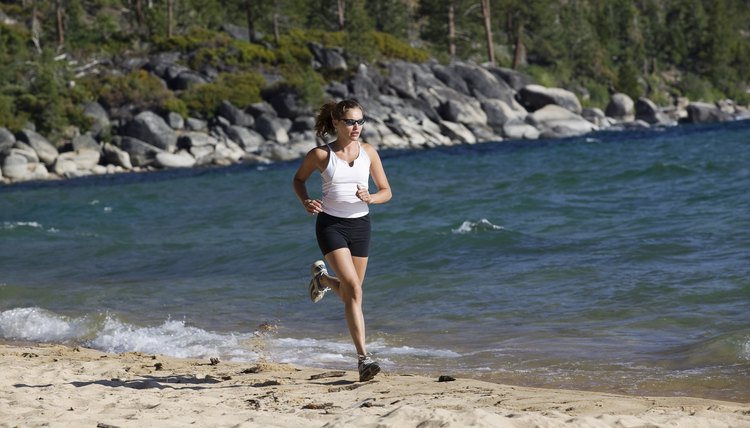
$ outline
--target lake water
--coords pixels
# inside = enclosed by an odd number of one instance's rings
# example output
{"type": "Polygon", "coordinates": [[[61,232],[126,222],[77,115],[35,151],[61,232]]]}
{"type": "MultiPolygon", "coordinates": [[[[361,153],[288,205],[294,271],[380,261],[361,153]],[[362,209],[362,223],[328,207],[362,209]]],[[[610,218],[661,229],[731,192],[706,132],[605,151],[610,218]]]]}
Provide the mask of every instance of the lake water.
{"type": "MultiPolygon", "coordinates": [[[[510,141],[418,151],[381,153],[395,197],[389,204],[372,206],[373,240],[364,300],[369,347],[387,371],[470,377],[520,385],[655,395],[694,396],[750,402],[750,120],[718,125],[686,126],[662,130],[596,134],[565,140],[510,141]]],[[[314,217],[306,214],[290,189],[297,162],[263,166],[251,165],[88,178],[0,187],[0,340],[79,344],[113,352],[137,351],[187,357],[248,361],[264,358],[322,368],[355,369],[354,352],[339,301],[332,295],[313,305],[308,298],[309,265],[320,256],[314,237],[314,217]]],[[[309,187],[317,195],[318,179],[314,176],[309,187]]]]}

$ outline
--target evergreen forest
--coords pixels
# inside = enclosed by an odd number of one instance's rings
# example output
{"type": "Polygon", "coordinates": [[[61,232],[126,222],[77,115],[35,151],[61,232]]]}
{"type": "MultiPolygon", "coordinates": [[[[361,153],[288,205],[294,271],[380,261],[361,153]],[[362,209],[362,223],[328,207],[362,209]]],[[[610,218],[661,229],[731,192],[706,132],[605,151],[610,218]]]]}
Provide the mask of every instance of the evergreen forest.
{"type": "Polygon", "coordinates": [[[671,105],[678,96],[710,102],[728,98],[742,104],[750,104],[750,0],[262,0],[0,0],[0,125],[15,131],[32,122],[39,131],[60,136],[71,126],[86,129],[87,123],[80,106],[87,101],[98,101],[110,109],[122,105],[210,117],[222,98],[240,107],[262,100],[264,89],[281,85],[297,91],[311,105],[322,100],[326,83],[343,77],[360,63],[377,65],[390,60],[492,63],[528,74],[540,85],[570,89],[587,105],[603,107],[613,92],[624,92],[632,97],[647,96],[659,105],[671,105]],[[175,93],[165,89],[158,80],[144,71],[119,68],[130,59],[171,51],[189,54],[189,68],[217,70],[212,82],[175,93]],[[341,48],[349,69],[323,72],[311,65],[310,42],[329,48],[341,48]],[[230,37],[226,28],[241,29],[247,38],[230,37]]]}

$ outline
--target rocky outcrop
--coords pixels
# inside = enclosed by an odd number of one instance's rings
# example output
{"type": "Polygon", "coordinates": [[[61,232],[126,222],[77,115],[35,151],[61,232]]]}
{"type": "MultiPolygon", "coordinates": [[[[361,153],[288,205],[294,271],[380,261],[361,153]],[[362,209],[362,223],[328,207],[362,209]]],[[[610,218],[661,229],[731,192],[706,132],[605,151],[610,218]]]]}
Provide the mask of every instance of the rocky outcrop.
{"type": "MultiPolygon", "coordinates": [[[[510,139],[562,138],[579,136],[596,131],[671,126],[681,122],[701,123],[750,118],[749,110],[727,100],[714,104],[701,103],[680,99],[674,106],[660,107],[647,98],[632,99],[624,94],[614,93],[606,109],[584,108],[575,94],[567,89],[543,87],[524,74],[499,67],[462,62],[441,64],[434,61],[418,64],[396,61],[376,66],[361,64],[352,70],[347,64],[342,50],[309,44],[315,69],[351,74],[342,80],[329,83],[325,90],[330,99],[357,98],[364,105],[368,119],[361,138],[381,148],[392,149],[416,149],[510,139]]],[[[0,126],[0,180],[8,182],[170,168],[229,165],[240,162],[265,163],[297,159],[319,143],[313,132],[315,110],[304,104],[297,93],[283,86],[263,90],[264,101],[240,109],[224,100],[211,118],[182,117],[174,112],[131,111],[129,106],[114,106],[108,110],[98,103],[90,102],[83,106],[84,115],[91,120],[90,128],[56,145],[30,128],[14,133],[0,126]]],[[[122,61],[121,66],[130,71],[142,69],[161,79],[166,87],[177,90],[211,81],[216,71],[188,69],[182,53],[164,52],[147,58],[122,61]]]]}

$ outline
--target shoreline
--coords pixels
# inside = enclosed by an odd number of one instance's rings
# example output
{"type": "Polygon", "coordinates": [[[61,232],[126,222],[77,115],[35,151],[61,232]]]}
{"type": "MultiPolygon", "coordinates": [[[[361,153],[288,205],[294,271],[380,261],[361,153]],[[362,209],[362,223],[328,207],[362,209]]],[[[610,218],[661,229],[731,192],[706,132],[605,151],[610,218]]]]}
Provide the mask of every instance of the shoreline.
{"type": "Polygon", "coordinates": [[[196,360],[137,353],[110,354],[87,348],[53,344],[2,342],[0,346],[0,403],[4,403],[0,412],[0,426],[40,426],[54,422],[56,426],[186,426],[320,426],[335,427],[416,426],[422,423],[443,426],[511,426],[516,427],[577,425],[598,426],[750,426],[750,404],[686,397],[651,397],[512,386],[462,378],[446,382],[433,378],[405,373],[385,372],[369,382],[358,383],[355,372],[302,367],[265,361],[250,363],[196,360]]]}

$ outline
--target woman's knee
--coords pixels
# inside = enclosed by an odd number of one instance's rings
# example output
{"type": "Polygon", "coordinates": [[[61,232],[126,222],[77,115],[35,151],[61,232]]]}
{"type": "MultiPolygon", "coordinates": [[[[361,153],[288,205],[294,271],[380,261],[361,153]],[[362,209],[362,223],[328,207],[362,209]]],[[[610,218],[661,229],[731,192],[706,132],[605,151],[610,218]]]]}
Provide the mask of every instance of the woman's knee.
{"type": "Polygon", "coordinates": [[[354,277],[355,278],[339,278],[340,283],[339,288],[342,292],[342,300],[361,300],[362,296],[362,287],[360,282],[358,278],[354,277]]]}

